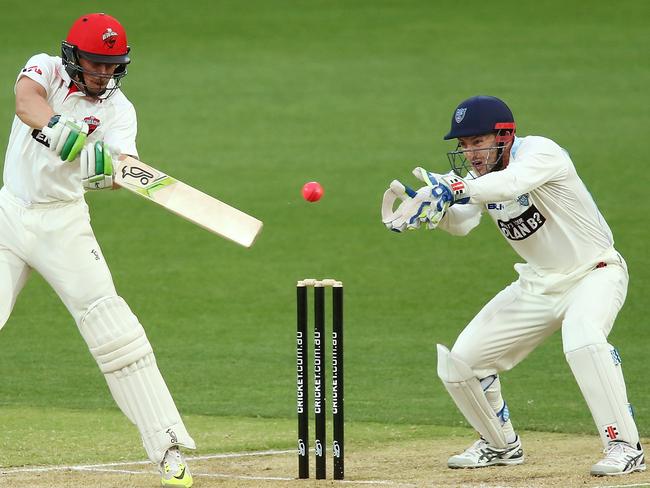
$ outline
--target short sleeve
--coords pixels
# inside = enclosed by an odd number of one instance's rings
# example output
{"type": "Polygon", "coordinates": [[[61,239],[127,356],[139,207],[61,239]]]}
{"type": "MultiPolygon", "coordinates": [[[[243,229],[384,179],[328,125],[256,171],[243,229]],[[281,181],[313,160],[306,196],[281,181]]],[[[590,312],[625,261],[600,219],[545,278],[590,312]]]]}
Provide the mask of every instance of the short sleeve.
{"type": "MultiPolygon", "coordinates": [[[[28,77],[38,83],[49,93],[51,84],[56,74],[56,58],[43,53],[31,57],[17,75],[16,82],[24,76],[28,77]]],[[[15,91],[15,84],[14,86],[14,93],[15,91]]]]}

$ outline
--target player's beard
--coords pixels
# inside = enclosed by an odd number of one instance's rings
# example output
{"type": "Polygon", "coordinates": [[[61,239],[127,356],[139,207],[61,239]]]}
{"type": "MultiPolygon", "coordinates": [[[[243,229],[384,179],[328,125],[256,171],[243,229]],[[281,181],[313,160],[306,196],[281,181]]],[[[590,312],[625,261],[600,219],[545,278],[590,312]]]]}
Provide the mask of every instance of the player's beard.
{"type": "Polygon", "coordinates": [[[110,78],[105,80],[106,79],[94,79],[90,78],[92,79],[86,81],[86,92],[89,96],[96,97],[103,95],[106,91],[110,78]]]}
{"type": "Polygon", "coordinates": [[[95,76],[86,73],[81,75],[74,81],[78,88],[91,98],[101,98],[106,92],[112,76],[95,76]]]}

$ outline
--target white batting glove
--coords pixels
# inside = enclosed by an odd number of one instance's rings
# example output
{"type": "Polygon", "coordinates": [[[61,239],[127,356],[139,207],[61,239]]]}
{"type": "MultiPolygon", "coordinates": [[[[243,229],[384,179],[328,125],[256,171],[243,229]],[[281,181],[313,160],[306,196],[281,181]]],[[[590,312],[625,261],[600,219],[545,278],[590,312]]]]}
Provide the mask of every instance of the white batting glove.
{"type": "Polygon", "coordinates": [[[112,189],[114,171],[111,152],[102,141],[98,141],[86,145],[81,152],[81,175],[83,187],[87,190],[91,190],[112,189]]]}
{"type": "Polygon", "coordinates": [[[81,151],[89,133],[89,125],[66,116],[56,115],[51,118],[49,123],[40,130],[49,140],[49,148],[64,161],[70,162],[74,161],[81,151]]]}

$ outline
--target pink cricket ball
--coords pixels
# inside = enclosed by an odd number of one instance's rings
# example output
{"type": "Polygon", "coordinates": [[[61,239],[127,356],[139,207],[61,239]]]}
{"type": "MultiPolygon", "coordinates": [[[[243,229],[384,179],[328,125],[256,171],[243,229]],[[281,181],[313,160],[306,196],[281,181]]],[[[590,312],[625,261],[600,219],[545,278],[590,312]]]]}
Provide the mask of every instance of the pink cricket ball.
{"type": "Polygon", "coordinates": [[[302,195],[304,199],[310,202],[315,202],[319,200],[323,196],[324,192],[323,187],[317,182],[312,181],[304,184],[302,188],[302,195]]]}

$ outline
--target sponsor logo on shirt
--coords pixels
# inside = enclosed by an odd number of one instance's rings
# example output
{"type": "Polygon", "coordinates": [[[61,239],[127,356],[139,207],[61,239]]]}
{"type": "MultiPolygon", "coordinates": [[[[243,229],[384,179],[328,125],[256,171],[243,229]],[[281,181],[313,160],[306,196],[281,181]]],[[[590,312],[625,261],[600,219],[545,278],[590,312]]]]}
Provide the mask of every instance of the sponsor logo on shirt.
{"type": "MultiPolygon", "coordinates": [[[[82,120],[89,126],[89,130],[88,135],[92,134],[97,128],[101,122],[97,117],[91,116],[87,116],[82,120]]],[[[35,129],[30,133],[33,139],[47,147],[49,147],[49,141],[47,137],[42,133],[40,129],[35,129]]]]}
{"type": "Polygon", "coordinates": [[[528,207],[529,205],[529,194],[523,194],[516,199],[519,203],[520,205],[524,207],[528,207]]]}
{"type": "Polygon", "coordinates": [[[47,137],[42,133],[40,129],[34,129],[31,134],[31,135],[33,139],[47,147],[49,147],[49,141],[47,137]]]}
{"type": "Polygon", "coordinates": [[[32,65],[34,66],[27,67],[22,70],[23,73],[30,72],[34,72],[40,75],[44,74],[43,73],[41,69],[36,65],[32,65]]]}
{"type": "Polygon", "coordinates": [[[507,221],[505,221],[498,219],[497,223],[501,231],[505,237],[511,240],[517,241],[525,239],[533,234],[544,225],[546,219],[533,204],[527,210],[517,217],[507,221]]]}

